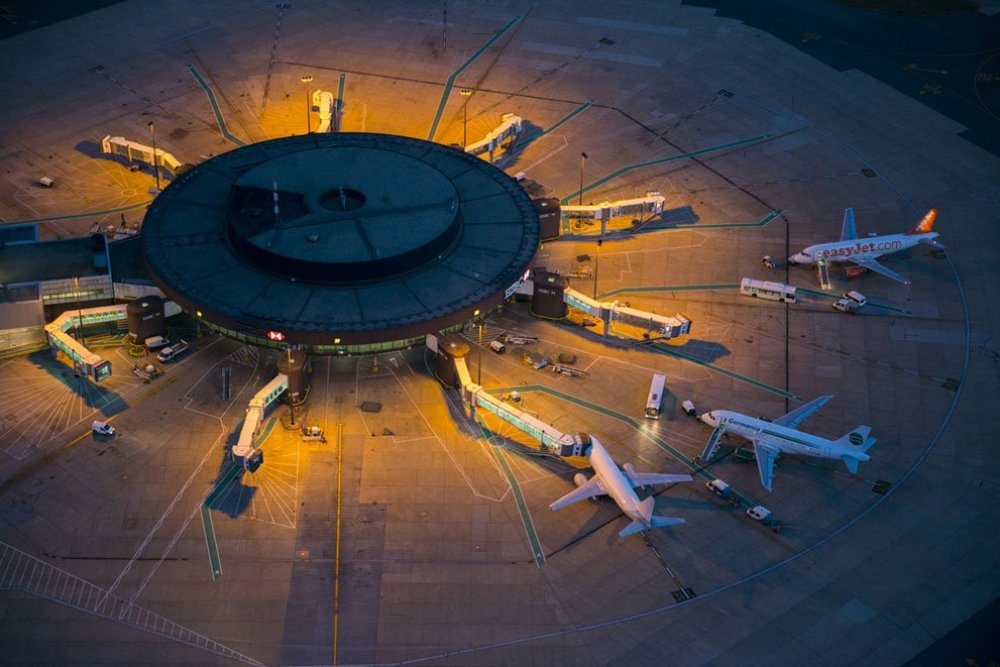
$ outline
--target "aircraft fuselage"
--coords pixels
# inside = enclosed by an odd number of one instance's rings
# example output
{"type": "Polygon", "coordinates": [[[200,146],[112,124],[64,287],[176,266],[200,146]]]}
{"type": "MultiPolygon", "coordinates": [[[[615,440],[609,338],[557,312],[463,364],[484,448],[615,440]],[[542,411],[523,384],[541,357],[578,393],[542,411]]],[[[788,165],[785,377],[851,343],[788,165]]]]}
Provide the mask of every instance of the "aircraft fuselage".
{"type": "Polygon", "coordinates": [[[829,262],[843,262],[861,259],[873,259],[910,248],[922,243],[929,243],[940,236],[936,231],[917,234],[897,234],[860,239],[852,239],[812,245],[789,258],[791,262],[798,264],[814,264],[820,257],[829,262]]]}
{"type": "Polygon", "coordinates": [[[652,512],[643,512],[640,501],[630,482],[608,453],[597,440],[593,438],[590,449],[589,460],[596,474],[604,486],[608,494],[631,520],[638,520],[649,527],[652,512]]]}
{"type": "Polygon", "coordinates": [[[836,443],[828,439],[813,435],[727,410],[716,410],[702,415],[702,421],[713,427],[724,426],[726,433],[738,436],[748,440],[772,446],[784,452],[822,458],[839,458],[844,453],[836,443]]]}

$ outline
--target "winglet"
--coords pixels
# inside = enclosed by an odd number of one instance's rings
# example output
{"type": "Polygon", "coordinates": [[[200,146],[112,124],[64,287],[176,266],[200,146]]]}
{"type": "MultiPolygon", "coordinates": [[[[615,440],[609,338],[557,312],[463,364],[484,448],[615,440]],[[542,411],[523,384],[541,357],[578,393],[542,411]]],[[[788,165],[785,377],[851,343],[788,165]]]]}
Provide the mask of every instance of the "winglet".
{"type": "Polygon", "coordinates": [[[909,235],[916,235],[931,232],[937,215],[937,210],[932,208],[925,215],[912,231],[908,232],[909,235]]]}

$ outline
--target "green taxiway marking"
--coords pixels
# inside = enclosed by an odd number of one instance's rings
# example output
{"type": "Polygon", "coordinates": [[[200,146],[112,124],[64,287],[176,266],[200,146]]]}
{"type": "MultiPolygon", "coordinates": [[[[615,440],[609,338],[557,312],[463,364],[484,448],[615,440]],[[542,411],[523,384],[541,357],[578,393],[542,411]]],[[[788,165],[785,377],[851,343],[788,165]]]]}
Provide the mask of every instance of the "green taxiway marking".
{"type": "MultiPolygon", "coordinates": [[[[717,478],[697,463],[683,454],[658,435],[647,429],[643,423],[629,416],[565,393],[555,390],[543,385],[524,385],[518,386],[489,389],[485,390],[491,394],[517,391],[522,393],[536,391],[548,394],[625,423],[636,431],[643,437],[649,440],[681,462],[695,474],[709,481],[717,478]]],[[[745,506],[753,507],[756,503],[734,491],[732,495],[736,495],[745,506]]]]}
{"type": "Polygon", "coordinates": [[[201,513],[205,538],[212,571],[212,577],[213,581],[218,580],[222,574],[221,558],[219,552],[213,521],[211,517],[211,512],[208,507],[203,504],[201,508],[201,513]]]}
{"type": "Polygon", "coordinates": [[[273,416],[254,442],[254,448],[260,448],[261,444],[267,439],[277,422],[277,418],[273,416]]]}
{"type": "Polygon", "coordinates": [[[486,42],[476,52],[451,74],[447,81],[427,138],[430,141],[434,140],[443,111],[449,97],[455,81],[459,74],[480,56],[496,41],[512,27],[520,21],[522,17],[518,16],[512,19],[486,42]]]}
{"type": "MultiPolygon", "coordinates": [[[[213,581],[217,580],[222,574],[221,559],[214,529],[214,525],[211,515],[211,507],[225,492],[229,486],[243,471],[242,465],[232,465],[219,480],[203,502],[201,509],[201,514],[205,539],[212,570],[213,581]]],[[[254,443],[254,447],[258,448],[269,435],[277,422],[277,417],[272,417],[254,443]]]]}
{"type": "MultiPolygon", "coordinates": [[[[545,557],[524,498],[519,482],[510,467],[502,448],[495,446],[489,445],[491,450],[504,472],[510,485],[528,538],[531,545],[536,566],[540,569],[545,563],[545,557]]],[[[488,440],[493,434],[481,420],[477,420],[488,440]]]]}
{"type": "Polygon", "coordinates": [[[635,293],[661,291],[703,291],[729,289],[736,289],[741,286],[738,284],[707,284],[703,285],[656,286],[634,287],[624,287],[600,294],[596,299],[603,300],[615,295],[625,293],[635,293]]]}
{"type": "MultiPolygon", "coordinates": [[[[836,301],[842,298],[841,295],[808,288],[798,287],[797,290],[811,295],[836,301]]],[[[907,315],[912,314],[912,311],[878,303],[868,300],[866,305],[880,309],[907,315]]]]}
{"type": "Polygon", "coordinates": [[[589,100],[565,116],[550,127],[546,129],[541,133],[530,138],[521,144],[521,148],[527,147],[531,143],[552,132],[594,104],[596,100],[589,100]]]}
{"type": "Polygon", "coordinates": [[[771,135],[763,134],[754,137],[672,156],[643,162],[625,166],[591,183],[583,188],[568,195],[561,200],[562,204],[567,204],[580,195],[622,175],[634,170],[678,160],[720,150],[757,143],[769,139],[771,135]]]}
{"type": "Polygon", "coordinates": [[[801,402],[803,400],[801,396],[724,368],[698,358],[668,346],[653,343],[648,346],[657,353],[682,359],[743,382],[793,400],[801,402]]]}
{"type": "Polygon", "coordinates": [[[346,73],[341,73],[339,77],[338,91],[337,100],[336,98],[337,130],[341,131],[340,122],[341,124],[340,115],[344,105],[344,93],[345,89],[346,73]]]}
{"type": "Polygon", "coordinates": [[[761,219],[757,221],[745,223],[729,223],[707,224],[703,225],[695,224],[680,226],[671,224],[666,222],[646,225],[642,227],[642,231],[668,231],[691,230],[764,227],[784,212],[784,209],[775,209],[761,219]]]}
{"type": "MultiPolygon", "coordinates": [[[[757,221],[746,223],[725,223],[700,225],[696,224],[680,224],[664,221],[642,225],[634,230],[630,228],[609,230],[606,229],[603,237],[604,241],[630,238],[638,234],[665,231],[685,231],[715,229],[764,227],[784,212],[784,209],[776,209],[757,221]]],[[[562,214],[562,233],[558,240],[589,240],[589,238],[600,238],[602,234],[599,230],[587,233],[570,234],[571,229],[570,225],[571,221],[568,214],[562,214]]]]}
{"type": "Polygon", "coordinates": [[[216,100],[214,92],[194,66],[189,64],[188,69],[196,79],[207,95],[214,112],[219,127],[222,134],[227,140],[240,146],[247,146],[246,142],[243,141],[229,132],[226,122],[222,115],[220,108],[216,100]]]}
{"type": "Polygon", "coordinates": [[[203,503],[203,507],[210,508],[227,489],[230,483],[238,477],[243,471],[242,465],[233,465],[227,470],[219,480],[214,488],[205,499],[203,503]]]}
{"type": "Polygon", "coordinates": [[[88,217],[100,216],[124,212],[148,206],[154,200],[149,200],[140,203],[109,209],[99,211],[87,212],[38,218],[7,221],[0,222],[0,225],[26,224],[48,222],[88,217]]]}

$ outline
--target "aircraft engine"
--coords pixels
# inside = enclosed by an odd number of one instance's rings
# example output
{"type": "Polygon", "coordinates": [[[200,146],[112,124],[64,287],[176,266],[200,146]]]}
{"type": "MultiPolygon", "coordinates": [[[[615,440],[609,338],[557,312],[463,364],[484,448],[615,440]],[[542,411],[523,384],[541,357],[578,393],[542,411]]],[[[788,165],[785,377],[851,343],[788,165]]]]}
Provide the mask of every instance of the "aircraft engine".
{"type": "Polygon", "coordinates": [[[574,477],[574,481],[577,487],[582,486],[587,483],[588,479],[586,475],[582,473],[577,473],[574,477]]]}

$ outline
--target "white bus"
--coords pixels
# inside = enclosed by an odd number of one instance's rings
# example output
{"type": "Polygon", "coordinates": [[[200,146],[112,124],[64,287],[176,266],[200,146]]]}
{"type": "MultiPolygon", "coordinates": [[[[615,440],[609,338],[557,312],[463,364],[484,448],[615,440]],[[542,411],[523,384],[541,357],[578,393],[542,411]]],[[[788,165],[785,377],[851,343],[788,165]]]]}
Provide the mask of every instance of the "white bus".
{"type": "Polygon", "coordinates": [[[755,280],[748,278],[742,278],[740,286],[740,294],[753,297],[757,297],[768,300],[779,301],[785,303],[794,303],[796,299],[796,287],[781,283],[766,281],[755,280]]]}
{"type": "Polygon", "coordinates": [[[645,413],[645,417],[649,419],[658,419],[661,409],[666,377],[664,374],[656,373],[653,377],[646,405],[645,413]]]}

